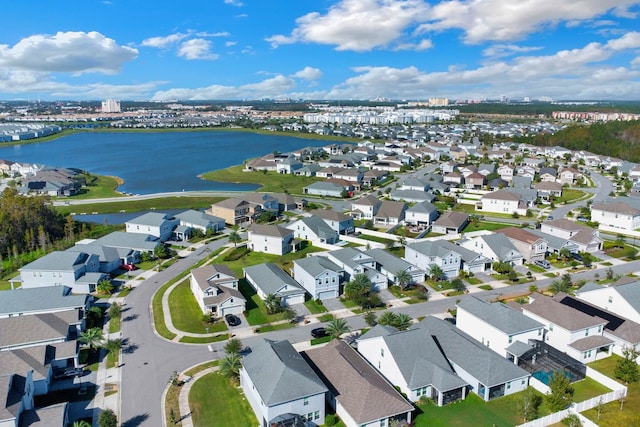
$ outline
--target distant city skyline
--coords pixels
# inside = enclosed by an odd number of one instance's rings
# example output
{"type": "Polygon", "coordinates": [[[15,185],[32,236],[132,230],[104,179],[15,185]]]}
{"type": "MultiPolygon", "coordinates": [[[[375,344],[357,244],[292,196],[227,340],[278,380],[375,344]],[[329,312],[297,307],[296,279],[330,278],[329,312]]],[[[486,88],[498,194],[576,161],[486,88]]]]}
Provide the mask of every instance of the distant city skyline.
{"type": "Polygon", "coordinates": [[[70,0],[52,2],[38,0],[27,2],[3,2],[3,30],[0,36],[0,100],[252,100],[256,99],[363,100],[375,99],[424,100],[429,98],[468,99],[640,100],[640,30],[638,26],[639,0],[526,1],[516,0],[220,0],[133,2],[113,0],[79,2],[70,0]]]}

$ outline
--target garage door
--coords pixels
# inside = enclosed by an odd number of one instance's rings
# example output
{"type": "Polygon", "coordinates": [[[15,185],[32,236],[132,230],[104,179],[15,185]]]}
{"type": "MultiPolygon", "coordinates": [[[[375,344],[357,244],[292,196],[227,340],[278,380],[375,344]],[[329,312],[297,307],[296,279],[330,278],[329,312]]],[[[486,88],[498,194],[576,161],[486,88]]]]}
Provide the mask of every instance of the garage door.
{"type": "Polygon", "coordinates": [[[290,306],[288,305],[300,304],[304,303],[305,297],[304,293],[300,295],[294,295],[283,298],[283,305],[290,306]]]}
{"type": "Polygon", "coordinates": [[[337,292],[335,291],[326,291],[322,292],[319,292],[318,295],[318,299],[322,300],[326,299],[335,298],[337,297],[337,292]]]}

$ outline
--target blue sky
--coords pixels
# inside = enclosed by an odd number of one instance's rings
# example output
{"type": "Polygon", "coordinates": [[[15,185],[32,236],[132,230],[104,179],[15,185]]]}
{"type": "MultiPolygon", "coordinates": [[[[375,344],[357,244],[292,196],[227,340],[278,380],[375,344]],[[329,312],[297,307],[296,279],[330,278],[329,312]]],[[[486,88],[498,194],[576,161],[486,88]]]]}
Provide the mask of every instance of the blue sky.
{"type": "Polygon", "coordinates": [[[0,0],[3,22],[0,34],[0,100],[94,100],[110,98],[125,100],[189,100],[285,98],[325,100],[390,98],[396,100],[417,100],[444,96],[451,99],[542,98],[585,100],[599,99],[640,100],[640,0],[196,0],[171,1],[115,0],[32,0],[26,1],[0,0]]]}

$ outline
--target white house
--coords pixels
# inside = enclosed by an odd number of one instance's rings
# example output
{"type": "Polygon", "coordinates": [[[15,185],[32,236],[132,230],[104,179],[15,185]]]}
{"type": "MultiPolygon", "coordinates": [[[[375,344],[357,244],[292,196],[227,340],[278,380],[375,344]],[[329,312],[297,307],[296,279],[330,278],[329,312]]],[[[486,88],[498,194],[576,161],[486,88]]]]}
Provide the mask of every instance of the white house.
{"type": "Polygon", "coordinates": [[[387,288],[387,277],[382,273],[376,269],[376,262],[374,258],[360,250],[352,247],[345,247],[345,248],[334,250],[324,253],[319,253],[318,256],[325,256],[341,268],[344,272],[344,280],[349,281],[353,280],[354,276],[358,274],[364,274],[370,279],[373,289],[378,290],[387,288]]]}
{"type": "Polygon", "coordinates": [[[526,215],[526,206],[520,194],[506,190],[499,190],[483,195],[481,199],[481,207],[483,212],[489,212],[507,214],[511,214],[516,213],[520,215],[526,215]]]}
{"type": "Polygon", "coordinates": [[[458,302],[456,316],[456,327],[463,331],[505,358],[509,357],[508,349],[515,341],[527,344],[529,339],[538,340],[544,340],[544,328],[543,324],[502,303],[489,303],[472,295],[467,295],[458,302]]]}
{"type": "Polygon", "coordinates": [[[630,281],[621,281],[608,285],[599,285],[592,283],[587,283],[576,292],[576,297],[580,299],[638,323],[640,323],[640,281],[636,280],[630,281]]]}
{"type": "Polygon", "coordinates": [[[368,195],[356,201],[351,204],[351,212],[352,217],[362,219],[368,219],[372,220],[377,212],[382,202],[377,198],[371,195],[368,195]]]}
{"type": "Polygon", "coordinates": [[[390,327],[374,327],[357,340],[358,351],[394,385],[407,395],[410,400],[417,401],[423,396],[433,399],[434,403],[441,405],[465,398],[469,390],[480,396],[485,401],[524,390],[528,387],[529,373],[486,347],[478,344],[474,339],[448,322],[432,316],[428,316],[414,328],[404,331],[398,331],[390,327]]]}
{"type": "Polygon", "coordinates": [[[530,263],[538,261],[544,260],[548,249],[548,244],[546,240],[535,234],[519,227],[507,227],[507,228],[496,230],[496,233],[505,235],[522,255],[525,261],[530,263]]]}
{"type": "Polygon", "coordinates": [[[339,239],[339,233],[327,224],[322,218],[315,216],[308,216],[295,221],[288,225],[287,228],[293,231],[295,238],[302,240],[308,240],[314,243],[336,244],[339,239]]]}
{"type": "Polygon", "coordinates": [[[433,241],[425,241],[413,243],[406,246],[404,259],[429,274],[432,266],[436,265],[440,268],[447,279],[449,279],[457,277],[461,268],[462,259],[457,245],[445,240],[437,240],[433,241]]]}
{"type": "Polygon", "coordinates": [[[425,201],[420,203],[417,203],[406,210],[405,215],[405,223],[418,226],[423,226],[428,227],[436,220],[439,214],[436,206],[429,202],[425,201]]]}
{"type": "Polygon", "coordinates": [[[623,202],[609,202],[607,203],[596,203],[591,206],[591,220],[610,227],[618,228],[625,231],[633,231],[640,228],[640,209],[623,202]]]}
{"type": "Polygon", "coordinates": [[[294,260],[293,275],[296,281],[303,286],[313,299],[317,299],[321,300],[331,298],[337,298],[339,295],[339,289],[342,273],[340,267],[326,257],[316,256],[310,256],[310,257],[294,260]]]}
{"type": "Polygon", "coordinates": [[[285,272],[277,265],[272,263],[264,263],[243,268],[245,277],[248,283],[253,287],[260,298],[265,299],[267,295],[272,294],[279,298],[281,306],[286,306],[304,303],[306,291],[301,285],[285,272]]]}
{"type": "Polygon", "coordinates": [[[260,426],[265,427],[273,425],[277,425],[277,421],[283,421],[283,425],[300,425],[294,422],[307,421],[316,425],[324,424],[325,410],[325,395],[328,390],[326,386],[303,357],[295,350],[289,341],[273,341],[264,339],[252,346],[252,352],[242,358],[242,367],[240,371],[240,385],[258,420],[260,426]]]}
{"type": "Polygon", "coordinates": [[[226,265],[218,264],[216,265],[207,265],[191,270],[190,277],[190,287],[202,312],[213,317],[223,317],[227,314],[240,314],[245,310],[246,300],[238,288],[238,279],[226,265]]]}
{"type": "Polygon", "coordinates": [[[395,256],[383,249],[371,249],[364,252],[376,260],[377,269],[387,277],[390,283],[397,284],[397,274],[400,272],[406,272],[411,278],[411,283],[414,284],[424,282],[425,275],[425,271],[401,258],[395,256]]]}
{"type": "Polygon", "coordinates": [[[331,209],[317,209],[311,212],[312,215],[322,218],[332,229],[336,231],[340,234],[348,234],[353,233],[355,229],[354,225],[353,218],[347,215],[340,212],[335,211],[331,209]]]}
{"type": "Polygon", "coordinates": [[[545,220],[541,225],[540,232],[566,239],[575,244],[579,252],[588,252],[592,253],[602,249],[603,240],[599,236],[599,231],[566,219],[545,220]]]}
{"type": "Polygon", "coordinates": [[[126,232],[152,235],[163,242],[169,240],[174,229],[179,224],[179,220],[172,216],[167,214],[156,212],[149,212],[125,222],[126,232]]]}
{"type": "Polygon", "coordinates": [[[513,244],[504,234],[497,233],[493,234],[482,235],[471,238],[465,239],[458,244],[463,247],[478,253],[489,259],[493,262],[499,261],[508,263],[515,267],[523,264],[523,256],[516,248],[513,244]]]}
{"type": "Polygon", "coordinates": [[[583,363],[588,363],[611,354],[613,341],[603,336],[604,327],[608,321],[581,312],[571,307],[564,305],[550,297],[546,297],[540,294],[531,294],[529,303],[521,306],[523,314],[545,325],[546,332],[545,337],[545,343],[583,363]]]}
{"type": "Polygon", "coordinates": [[[251,251],[260,252],[276,255],[283,255],[290,252],[295,249],[296,241],[294,241],[294,231],[286,228],[275,225],[266,225],[253,223],[248,230],[248,239],[247,246],[251,251]]]}

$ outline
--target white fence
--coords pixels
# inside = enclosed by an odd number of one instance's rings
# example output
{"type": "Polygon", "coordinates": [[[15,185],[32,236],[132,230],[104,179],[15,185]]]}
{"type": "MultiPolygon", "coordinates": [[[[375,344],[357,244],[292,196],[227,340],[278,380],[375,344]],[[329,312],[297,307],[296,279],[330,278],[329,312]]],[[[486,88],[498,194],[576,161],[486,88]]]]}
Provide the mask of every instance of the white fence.
{"type": "Polygon", "coordinates": [[[548,386],[536,378],[532,376],[529,381],[529,385],[533,387],[536,390],[544,394],[546,394],[550,390],[548,386]]]}

